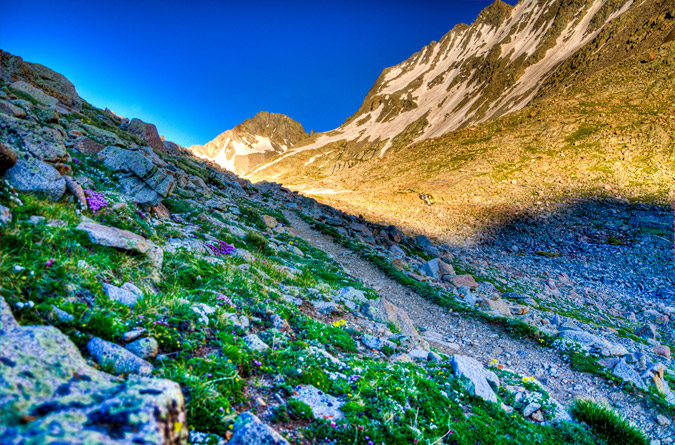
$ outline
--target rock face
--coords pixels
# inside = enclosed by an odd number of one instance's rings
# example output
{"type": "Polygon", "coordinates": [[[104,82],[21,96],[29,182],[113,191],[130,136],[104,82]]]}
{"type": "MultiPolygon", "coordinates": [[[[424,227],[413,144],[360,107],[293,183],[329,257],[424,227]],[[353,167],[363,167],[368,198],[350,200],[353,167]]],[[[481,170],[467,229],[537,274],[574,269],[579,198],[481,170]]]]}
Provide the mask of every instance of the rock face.
{"type": "Polygon", "coordinates": [[[140,137],[150,146],[154,149],[161,152],[167,151],[163,141],[162,141],[154,124],[146,123],[139,119],[133,118],[129,124],[128,131],[133,134],[135,134],[140,137]]]}
{"type": "Polygon", "coordinates": [[[465,379],[467,389],[484,400],[497,403],[497,397],[490,385],[489,382],[493,382],[497,387],[499,384],[499,378],[492,372],[487,370],[476,360],[470,357],[459,355],[454,355],[450,361],[456,376],[465,379]]]}
{"type": "Polygon", "coordinates": [[[4,300],[0,297],[0,374],[4,377],[0,381],[0,443],[10,445],[36,445],[50,443],[64,443],[82,445],[94,443],[104,445],[136,443],[164,445],[186,445],[188,437],[183,396],[178,384],[164,379],[133,377],[122,383],[108,375],[89,367],[73,343],[56,328],[49,326],[18,326],[4,300]],[[31,421],[20,421],[22,417],[31,421]]]}
{"type": "Polygon", "coordinates": [[[36,159],[31,159],[27,160],[20,160],[10,169],[5,173],[5,177],[17,190],[25,192],[31,192],[45,195],[49,200],[58,200],[65,193],[66,185],[65,181],[59,172],[54,168],[46,163],[36,159]]]}
{"type": "Polygon", "coordinates": [[[18,119],[0,114],[0,129],[20,154],[27,154],[38,159],[49,162],[58,162],[66,160],[68,156],[64,143],[63,136],[56,130],[47,126],[42,126],[32,121],[18,119]]]}
{"type": "Polygon", "coordinates": [[[261,111],[252,118],[246,120],[232,129],[224,132],[213,140],[204,145],[193,145],[187,149],[197,156],[211,160],[223,167],[237,174],[243,174],[251,170],[274,155],[285,152],[289,148],[309,136],[304,130],[301,124],[285,115],[261,111]]]}
{"type": "Polygon", "coordinates": [[[147,207],[152,207],[156,206],[173,192],[177,182],[174,174],[165,168],[158,166],[157,161],[149,150],[129,150],[112,146],[110,146],[99,152],[99,157],[104,159],[104,165],[120,175],[119,181],[125,193],[138,203],[147,207]]]}
{"type": "Polygon", "coordinates": [[[62,104],[75,111],[81,111],[82,107],[82,101],[78,95],[73,84],[62,75],[48,68],[36,63],[24,62],[22,58],[0,50],[0,76],[2,80],[11,83],[22,81],[42,90],[47,94],[57,99],[62,104]]]}
{"type": "Polygon", "coordinates": [[[93,222],[82,222],[75,228],[87,233],[92,242],[99,245],[134,251],[146,255],[158,269],[161,269],[163,261],[163,252],[161,248],[141,236],[129,231],[106,226],[93,222]]]}
{"type": "Polygon", "coordinates": [[[101,366],[112,369],[117,373],[131,373],[144,375],[152,373],[152,365],[131,352],[113,343],[94,337],[87,343],[87,350],[101,366]]]}

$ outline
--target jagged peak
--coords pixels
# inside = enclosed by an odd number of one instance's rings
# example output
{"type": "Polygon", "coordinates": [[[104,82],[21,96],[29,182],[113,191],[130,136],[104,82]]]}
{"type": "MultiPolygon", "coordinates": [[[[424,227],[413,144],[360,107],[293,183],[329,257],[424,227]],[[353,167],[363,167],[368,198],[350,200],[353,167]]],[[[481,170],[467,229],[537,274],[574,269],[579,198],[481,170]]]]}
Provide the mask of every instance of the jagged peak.
{"type": "Polygon", "coordinates": [[[500,0],[496,0],[481,11],[474,22],[474,24],[479,24],[483,23],[496,27],[500,26],[503,22],[509,18],[514,7],[500,0]]]}

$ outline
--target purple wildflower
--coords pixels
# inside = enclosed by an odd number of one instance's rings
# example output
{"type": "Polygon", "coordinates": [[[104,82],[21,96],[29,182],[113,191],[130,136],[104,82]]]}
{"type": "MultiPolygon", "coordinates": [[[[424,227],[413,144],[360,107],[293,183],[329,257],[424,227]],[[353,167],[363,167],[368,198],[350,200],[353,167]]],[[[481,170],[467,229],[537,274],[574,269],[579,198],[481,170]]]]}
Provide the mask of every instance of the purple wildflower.
{"type": "Polygon", "coordinates": [[[219,256],[223,256],[231,254],[236,248],[232,245],[228,244],[223,241],[217,240],[217,242],[213,244],[206,244],[207,247],[211,249],[213,255],[217,257],[219,256]]]}
{"type": "Polygon", "coordinates": [[[108,202],[105,198],[102,193],[95,191],[91,189],[86,189],[85,192],[87,198],[87,202],[89,207],[94,214],[103,208],[108,208],[108,202]]]}

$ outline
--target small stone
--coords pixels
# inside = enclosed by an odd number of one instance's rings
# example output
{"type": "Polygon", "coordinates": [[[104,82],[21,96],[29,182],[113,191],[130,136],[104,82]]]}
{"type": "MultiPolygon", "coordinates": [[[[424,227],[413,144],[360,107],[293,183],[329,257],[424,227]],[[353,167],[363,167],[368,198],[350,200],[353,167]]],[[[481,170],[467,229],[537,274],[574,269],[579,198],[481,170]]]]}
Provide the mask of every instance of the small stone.
{"type": "Polygon", "coordinates": [[[533,413],[541,409],[541,405],[537,403],[530,403],[524,408],[523,412],[523,416],[526,418],[530,417],[533,413]]]}
{"type": "Polygon", "coordinates": [[[418,348],[416,348],[409,351],[408,354],[413,360],[423,361],[427,361],[429,358],[429,352],[418,348]]]}
{"type": "Polygon", "coordinates": [[[112,368],[115,372],[120,373],[150,374],[152,371],[152,365],[146,361],[138,357],[120,346],[94,336],[87,344],[87,350],[91,355],[101,366],[112,368]]]}
{"type": "Polygon", "coordinates": [[[335,397],[326,393],[311,385],[299,385],[294,388],[294,394],[292,398],[299,400],[309,405],[315,418],[320,419],[339,420],[345,417],[340,408],[344,403],[335,397]]]}
{"type": "Polygon", "coordinates": [[[137,329],[130,331],[126,332],[123,334],[123,338],[125,342],[131,342],[139,338],[144,335],[147,331],[147,330],[143,328],[144,329],[137,329]]]}
{"type": "Polygon", "coordinates": [[[279,223],[278,222],[274,217],[267,215],[261,215],[262,219],[265,224],[268,228],[273,229],[277,227],[279,223]]]}
{"type": "Polygon", "coordinates": [[[291,331],[290,325],[289,325],[287,321],[277,314],[273,314],[270,318],[270,319],[272,323],[275,328],[281,331],[287,332],[291,331]]]}
{"type": "Polygon", "coordinates": [[[54,305],[51,306],[51,311],[50,315],[52,319],[60,323],[65,323],[63,324],[72,323],[75,321],[75,317],[67,312],[61,309],[54,305]]]}
{"type": "Polygon", "coordinates": [[[656,418],[658,423],[662,426],[664,426],[665,427],[670,425],[671,423],[670,419],[669,419],[665,416],[661,414],[658,414],[656,418]]]}
{"type": "Polygon", "coordinates": [[[473,276],[467,274],[465,275],[458,275],[450,278],[450,281],[458,288],[465,286],[469,287],[472,290],[477,289],[478,285],[473,276]]]}
{"type": "Polygon", "coordinates": [[[124,347],[129,351],[140,358],[147,359],[153,358],[157,355],[159,348],[159,344],[154,338],[150,337],[144,337],[146,338],[141,338],[129,344],[124,347]]]}
{"type": "Polygon", "coordinates": [[[364,334],[361,339],[361,341],[367,348],[376,350],[381,351],[385,347],[392,348],[390,349],[395,349],[396,345],[394,343],[384,339],[370,335],[364,334]]]}
{"type": "Polygon", "coordinates": [[[671,352],[670,347],[663,345],[657,345],[652,348],[652,351],[656,354],[665,357],[666,359],[670,359],[671,357],[671,352]]]}
{"type": "Polygon", "coordinates": [[[116,286],[106,283],[103,284],[103,289],[107,296],[112,300],[131,307],[135,306],[138,301],[139,296],[125,289],[116,287],[116,286]]]}
{"type": "Polygon", "coordinates": [[[12,221],[13,214],[9,208],[4,206],[0,203],[0,227],[6,226],[10,224],[12,221]]]}
{"type": "Polygon", "coordinates": [[[269,346],[265,343],[255,334],[250,334],[243,337],[243,339],[246,344],[250,349],[261,352],[269,349],[269,346]]]}
{"type": "Polygon", "coordinates": [[[329,315],[335,312],[339,312],[339,307],[336,303],[330,302],[313,301],[312,304],[316,310],[318,312],[325,315],[329,315]]]}

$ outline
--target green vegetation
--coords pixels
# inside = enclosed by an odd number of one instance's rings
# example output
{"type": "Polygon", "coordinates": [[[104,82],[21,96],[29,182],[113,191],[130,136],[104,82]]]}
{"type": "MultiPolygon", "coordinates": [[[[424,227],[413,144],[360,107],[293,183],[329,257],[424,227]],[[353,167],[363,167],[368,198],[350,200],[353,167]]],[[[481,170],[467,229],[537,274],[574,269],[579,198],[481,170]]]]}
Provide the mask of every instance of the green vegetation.
{"type": "Polygon", "coordinates": [[[649,439],[637,428],[606,405],[597,403],[590,400],[576,400],[572,408],[571,412],[574,417],[585,423],[601,438],[609,444],[626,445],[645,445],[649,444],[649,439]]]}

